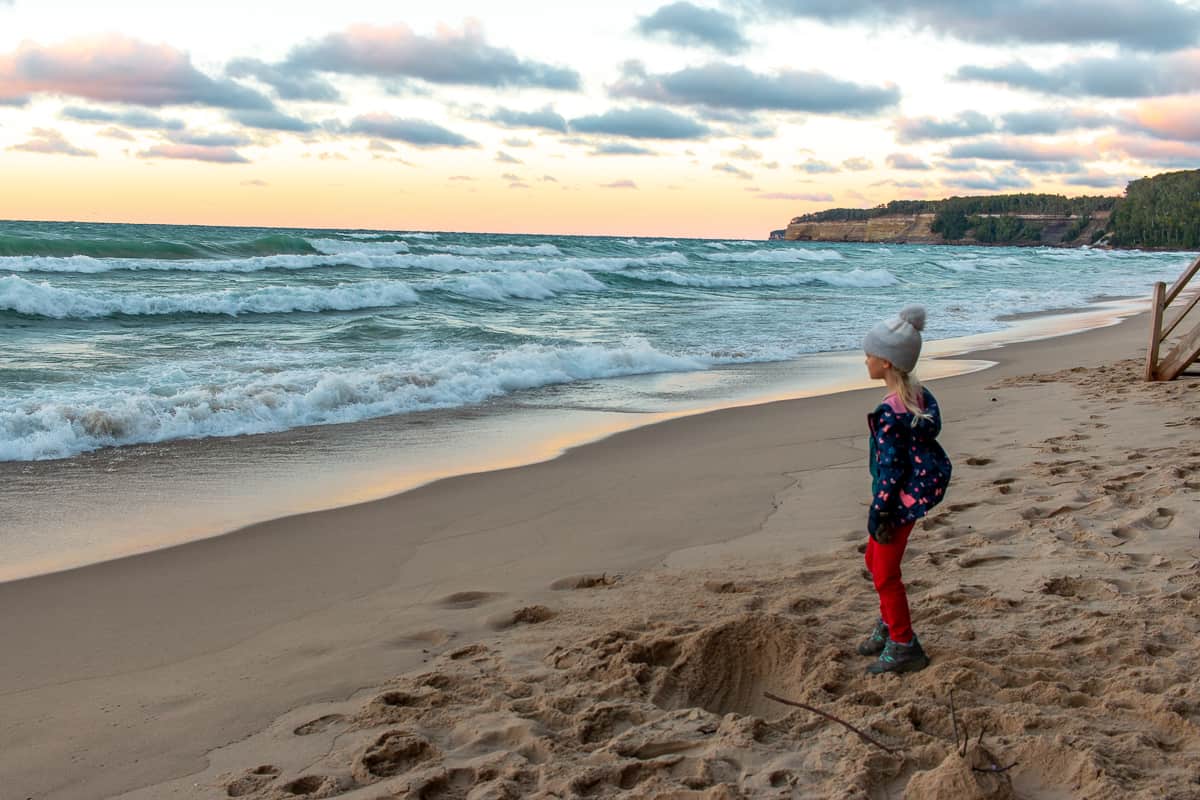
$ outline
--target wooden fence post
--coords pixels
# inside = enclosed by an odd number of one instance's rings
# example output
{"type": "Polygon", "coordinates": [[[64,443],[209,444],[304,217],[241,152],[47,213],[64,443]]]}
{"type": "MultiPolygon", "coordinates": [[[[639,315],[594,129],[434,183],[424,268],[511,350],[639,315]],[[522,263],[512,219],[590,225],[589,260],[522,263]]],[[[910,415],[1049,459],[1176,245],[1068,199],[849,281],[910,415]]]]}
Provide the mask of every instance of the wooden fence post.
{"type": "Polygon", "coordinates": [[[1151,312],[1152,312],[1150,345],[1148,349],[1145,370],[1145,381],[1157,381],[1157,370],[1160,344],[1162,340],[1161,328],[1165,304],[1166,284],[1160,281],[1154,284],[1151,312]]]}

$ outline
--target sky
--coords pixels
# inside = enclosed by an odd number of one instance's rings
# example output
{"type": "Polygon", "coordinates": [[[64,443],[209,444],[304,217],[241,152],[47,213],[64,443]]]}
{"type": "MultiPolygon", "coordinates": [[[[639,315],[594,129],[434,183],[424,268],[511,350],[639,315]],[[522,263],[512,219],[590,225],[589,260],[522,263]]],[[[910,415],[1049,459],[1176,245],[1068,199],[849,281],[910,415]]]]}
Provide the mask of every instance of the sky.
{"type": "Polygon", "coordinates": [[[488,232],[761,238],[799,214],[831,207],[870,207],[890,200],[1017,192],[1116,195],[1134,178],[1200,166],[1200,0],[1006,0],[735,0],[582,4],[528,0],[342,1],[324,4],[249,0],[230,2],[0,0],[0,219],[22,219],[488,232]]]}

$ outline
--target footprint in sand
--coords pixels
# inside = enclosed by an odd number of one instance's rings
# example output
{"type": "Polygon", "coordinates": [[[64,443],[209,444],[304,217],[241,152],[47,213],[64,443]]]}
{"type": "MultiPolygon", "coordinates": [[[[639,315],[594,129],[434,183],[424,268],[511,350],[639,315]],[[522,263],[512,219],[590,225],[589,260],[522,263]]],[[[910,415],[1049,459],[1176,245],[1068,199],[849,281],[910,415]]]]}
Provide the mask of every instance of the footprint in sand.
{"type": "Polygon", "coordinates": [[[970,457],[966,459],[966,464],[972,466],[985,466],[992,463],[994,459],[983,457],[970,457]]]}
{"type": "Polygon", "coordinates": [[[564,577],[553,582],[549,588],[553,590],[576,590],[611,586],[617,582],[619,576],[610,576],[606,573],[599,574],[587,574],[564,577]]]}
{"type": "Polygon", "coordinates": [[[960,568],[969,569],[989,564],[1011,560],[1012,556],[1000,554],[977,553],[965,555],[959,558],[956,563],[960,568]]]}
{"type": "Polygon", "coordinates": [[[340,714],[331,714],[317,718],[294,729],[293,733],[298,736],[304,736],[318,733],[345,721],[345,716],[340,714]]]}
{"type": "Polygon", "coordinates": [[[285,784],[282,788],[285,793],[296,796],[307,796],[326,792],[331,789],[335,788],[335,781],[331,778],[324,776],[311,775],[302,777],[285,784]]]}
{"type": "Polygon", "coordinates": [[[1142,524],[1150,528],[1158,530],[1164,529],[1171,525],[1175,516],[1175,512],[1171,509],[1159,507],[1154,510],[1141,520],[1142,524]]]}
{"type": "Polygon", "coordinates": [[[248,771],[240,777],[226,786],[226,792],[229,797],[241,797],[259,791],[279,775],[279,769],[272,765],[264,765],[248,771]]]}
{"type": "Polygon", "coordinates": [[[440,755],[435,747],[427,740],[415,734],[401,730],[391,730],[382,734],[368,747],[354,767],[355,777],[366,784],[376,779],[390,777],[406,772],[416,765],[440,755]]]}
{"type": "Polygon", "coordinates": [[[438,607],[449,609],[469,609],[474,608],[502,597],[502,593],[479,591],[464,591],[448,595],[435,602],[438,607]]]}
{"type": "Polygon", "coordinates": [[[499,614],[489,618],[485,623],[494,630],[502,630],[524,624],[536,624],[547,621],[557,616],[557,612],[539,604],[520,608],[510,612],[499,614]]]}

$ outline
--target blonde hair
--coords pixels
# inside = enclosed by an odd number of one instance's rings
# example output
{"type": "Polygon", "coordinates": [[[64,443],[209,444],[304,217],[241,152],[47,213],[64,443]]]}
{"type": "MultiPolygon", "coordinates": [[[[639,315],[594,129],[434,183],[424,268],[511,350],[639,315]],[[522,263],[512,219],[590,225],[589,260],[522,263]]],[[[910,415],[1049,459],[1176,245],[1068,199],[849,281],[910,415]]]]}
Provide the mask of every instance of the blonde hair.
{"type": "Polygon", "coordinates": [[[895,388],[895,392],[902,404],[909,413],[913,414],[913,425],[922,420],[932,420],[932,415],[924,409],[923,398],[923,389],[919,380],[912,374],[901,370],[892,365],[888,368],[889,374],[888,386],[895,388]]]}

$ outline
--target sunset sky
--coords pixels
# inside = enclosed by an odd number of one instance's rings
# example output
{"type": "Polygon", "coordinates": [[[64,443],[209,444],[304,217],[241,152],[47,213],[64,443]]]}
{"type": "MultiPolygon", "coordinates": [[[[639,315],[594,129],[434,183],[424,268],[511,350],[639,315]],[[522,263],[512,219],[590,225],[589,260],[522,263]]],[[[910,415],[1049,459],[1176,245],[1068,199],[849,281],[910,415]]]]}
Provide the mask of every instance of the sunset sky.
{"type": "Polygon", "coordinates": [[[1200,3],[1163,0],[956,2],[948,0],[732,0],[723,3],[475,1],[309,3],[213,0],[207,3],[0,0],[0,218],[245,225],[762,238],[800,213],[835,206],[864,207],[892,199],[1023,191],[1117,195],[1131,178],[1200,166],[1200,3]]]}

